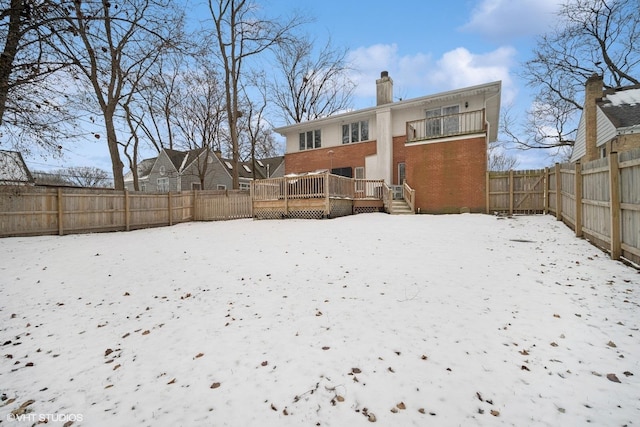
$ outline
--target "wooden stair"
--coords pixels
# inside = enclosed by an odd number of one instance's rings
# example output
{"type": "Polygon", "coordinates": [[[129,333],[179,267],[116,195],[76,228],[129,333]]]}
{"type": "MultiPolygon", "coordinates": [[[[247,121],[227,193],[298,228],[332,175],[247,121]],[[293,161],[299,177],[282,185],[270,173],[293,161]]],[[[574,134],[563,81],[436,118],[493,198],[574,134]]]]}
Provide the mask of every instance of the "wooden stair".
{"type": "Polygon", "coordinates": [[[390,211],[389,213],[393,215],[400,215],[404,214],[407,215],[411,215],[415,213],[406,202],[403,198],[399,200],[393,200],[391,206],[390,211]]]}

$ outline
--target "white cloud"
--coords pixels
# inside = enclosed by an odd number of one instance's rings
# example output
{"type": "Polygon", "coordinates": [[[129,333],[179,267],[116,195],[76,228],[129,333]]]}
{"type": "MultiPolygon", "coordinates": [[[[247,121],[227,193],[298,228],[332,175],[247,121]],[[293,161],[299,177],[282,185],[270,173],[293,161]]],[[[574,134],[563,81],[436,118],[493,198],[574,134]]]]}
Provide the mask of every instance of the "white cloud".
{"type": "Polygon", "coordinates": [[[465,48],[460,47],[446,53],[437,62],[433,72],[428,75],[432,85],[452,89],[481,84],[493,81],[501,80],[503,85],[502,101],[508,103],[512,102],[517,92],[510,75],[510,69],[514,62],[515,49],[508,47],[501,47],[491,52],[484,54],[473,54],[465,48]]]}
{"type": "Polygon", "coordinates": [[[515,49],[508,47],[502,47],[486,54],[475,54],[461,47],[445,53],[441,58],[434,60],[430,55],[421,53],[403,56],[399,54],[397,45],[379,45],[355,49],[350,54],[350,61],[357,70],[351,77],[357,85],[355,96],[364,100],[364,104],[355,106],[359,108],[375,105],[375,80],[379,78],[381,71],[388,71],[394,82],[394,95],[405,99],[414,98],[439,92],[501,80],[503,85],[503,102],[512,102],[517,92],[509,72],[514,63],[515,49]]]}
{"type": "Polygon", "coordinates": [[[560,4],[560,0],[482,0],[480,4],[473,10],[469,22],[462,26],[461,30],[480,34],[491,39],[504,40],[510,40],[514,37],[534,36],[546,32],[556,19],[560,4]]]}

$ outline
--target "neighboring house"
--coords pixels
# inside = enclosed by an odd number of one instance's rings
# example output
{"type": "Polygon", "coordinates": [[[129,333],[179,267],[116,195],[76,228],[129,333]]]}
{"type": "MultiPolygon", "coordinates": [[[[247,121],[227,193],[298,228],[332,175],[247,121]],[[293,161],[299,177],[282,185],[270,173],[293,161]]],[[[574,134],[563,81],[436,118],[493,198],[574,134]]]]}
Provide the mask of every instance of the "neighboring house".
{"type": "Polygon", "coordinates": [[[307,172],[322,169],[329,169],[335,174],[357,178],[382,179],[389,185],[401,185],[404,181],[416,191],[415,201],[416,211],[437,213],[469,211],[477,212],[486,211],[486,180],[488,143],[495,141],[497,137],[501,90],[501,82],[495,82],[397,102],[393,102],[393,80],[384,71],[376,82],[377,106],[279,128],[275,130],[286,138],[286,152],[285,156],[286,174],[307,172]]]}
{"type": "MultiPolygon", "coordinates": [[[[223,190],[232,189],[232,177],[233,165],[231,160],[222,158],[219,151],[214,152],[203,149],[198,149],[186,151],[163,149],[156,158],[143,160],[138,166],[140,192],[174,192],[205,189],[206,190],[223,190]]],[[[256,178],[284,176],[284,156],[266,159],[256,160],[256,178]]],[[[239,182],[241,190],[248,190],[253,177],[251,162],[244,162],[239,164],[239,182]]],[[[125,188],[133,191],[133,172],[128,172],[125,176],[125,188]]]]}
{"type": "Polygon", "coordinates": [[[20,152],[12,151],[0,150],[0,185],[34,185],[34,180],[20,152]]]}
{"type": "MultiPolygon", "coordinates": [[[[139,190],[145,192],[149,186],[149,175],[158,157],[153,158],[145,159],[140,162],[137,167],[138,180],[139,190]]],[[[129,171],[124,177],[125,189],[132,191],[134,190],[134,179],[133,172],[129,171]]]]}
{"type": "Polygon", "coordinates": [[[594,75],[587,80],[585,87],[585,98],[583,111],[581,116],[571,157],[571,161],[579,161],[586,162],[605,157],[613,150],[618,152],[640,147],[640,85],[611,89],[604,89],[602,76],[594,75]]]}

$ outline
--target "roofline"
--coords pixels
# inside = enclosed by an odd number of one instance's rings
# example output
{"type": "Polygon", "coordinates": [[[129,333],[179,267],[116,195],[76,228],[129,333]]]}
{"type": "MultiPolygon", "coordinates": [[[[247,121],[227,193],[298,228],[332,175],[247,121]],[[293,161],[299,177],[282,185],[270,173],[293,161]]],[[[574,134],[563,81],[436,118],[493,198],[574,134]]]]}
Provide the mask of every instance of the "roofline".
{"type": "Polygon", "coordinates": [[[334,121],[338,121],[346,117],[369,114],[386,108],[394,110],[410,108],[416,105],[428,102],[432,102],[460,95],[469,92],[490,92],[493,88],[497,94],[501,91],[502,81],[495,81],[488,83],[462,88],[420,97],[366,108],[338,114],[318,119],[293,124],[275,128],[274,131],[284,136],[287,131],[309,124],[330,123],[334,121]]]}

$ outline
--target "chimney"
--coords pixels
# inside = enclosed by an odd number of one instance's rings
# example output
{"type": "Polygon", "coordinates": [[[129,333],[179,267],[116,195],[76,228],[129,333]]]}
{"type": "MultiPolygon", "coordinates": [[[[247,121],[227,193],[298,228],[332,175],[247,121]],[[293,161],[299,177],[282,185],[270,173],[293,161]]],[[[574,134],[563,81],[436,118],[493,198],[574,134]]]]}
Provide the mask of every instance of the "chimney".
{"type": "Polygon", "coordinates": [[[389,76],[387,71],[382,71],[380,79],[376,80],[376,84],[377,104],[375,104],[379,106],[393,102],[393,80],[389,76]]]}
{"type": "Polygon", "coordinates": [[[588,162],[600,158],[597,146],[597,109],[596,102],[603,97],[603,77],[594,73],[586,82],[585,87],[584,115],[585,119],[585,143],[586,153],[582,160],[588,162]]]}

